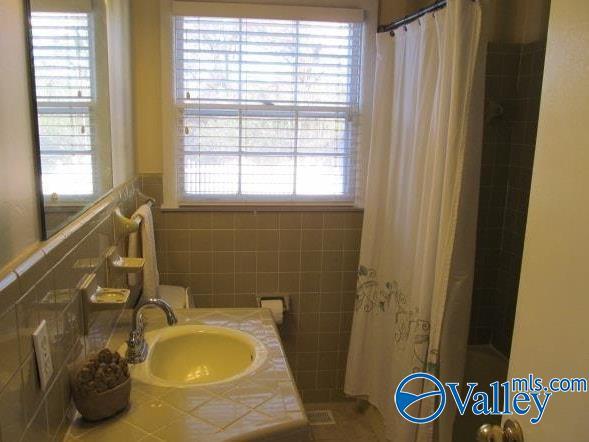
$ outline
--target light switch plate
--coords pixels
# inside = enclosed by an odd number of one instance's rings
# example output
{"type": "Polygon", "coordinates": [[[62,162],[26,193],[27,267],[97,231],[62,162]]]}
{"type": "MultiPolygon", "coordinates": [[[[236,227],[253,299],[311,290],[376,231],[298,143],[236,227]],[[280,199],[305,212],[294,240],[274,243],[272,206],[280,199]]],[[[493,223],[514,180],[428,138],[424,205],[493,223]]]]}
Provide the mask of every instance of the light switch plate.
{"type": "Polygon", "coordinates": [[[46,321],[43,320],[33,334],[34,347],[36,356],[37,365],[41,388],[42,390],[46,390],[48,383],[52,376],[54,371],[51,354],[48,330],[46,321]]]}

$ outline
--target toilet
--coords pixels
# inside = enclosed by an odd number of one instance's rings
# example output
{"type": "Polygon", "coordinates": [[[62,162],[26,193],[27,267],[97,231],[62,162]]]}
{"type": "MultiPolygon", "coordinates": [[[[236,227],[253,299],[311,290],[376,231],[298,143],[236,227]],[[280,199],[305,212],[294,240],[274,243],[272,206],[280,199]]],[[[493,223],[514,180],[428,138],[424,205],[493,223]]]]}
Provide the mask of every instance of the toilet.
{"type": "Polygon", "coordinates": [[[190,292],[190,288],[186,287],[166,285],[160,285],[158,293],[161,299],[165,300],[173,309],[186,309],[192,307],[191,302],[190,292]]]}

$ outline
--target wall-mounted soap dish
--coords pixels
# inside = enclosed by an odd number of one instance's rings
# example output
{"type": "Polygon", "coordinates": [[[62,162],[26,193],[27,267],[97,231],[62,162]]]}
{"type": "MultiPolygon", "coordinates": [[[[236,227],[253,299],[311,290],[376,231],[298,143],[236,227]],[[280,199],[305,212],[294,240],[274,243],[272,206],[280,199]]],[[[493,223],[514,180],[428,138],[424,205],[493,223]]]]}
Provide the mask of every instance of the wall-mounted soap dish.
{"type": "Polygon", "coordinates": [[[122,309],[125,305],[130,295],[130,290],[118,288],[104,288],[99,286],[95,273],[90,273],[85,275],[78,286],[84,310],[84,334],[88,334],[90,323],[90,314],[97,311],[122,309]]]}
{"type": "Polygon", "coordinates": [[[103,288],[98,285],[96,293],[92,294],[90,298],[90,302],[94,304],[125,304],[129,297],[130,293],[130,289],[107,288],[103,288]]]}
{"type": "Polygon", "coordinates": [[[132,257],[122,257],[118,254],[116,247],[112,246],[107,253],[109,265],[111,269],[115,269],[127,273],[135,273],[139,272],[143,269],[145,262],[144,258],[132,257]]]}

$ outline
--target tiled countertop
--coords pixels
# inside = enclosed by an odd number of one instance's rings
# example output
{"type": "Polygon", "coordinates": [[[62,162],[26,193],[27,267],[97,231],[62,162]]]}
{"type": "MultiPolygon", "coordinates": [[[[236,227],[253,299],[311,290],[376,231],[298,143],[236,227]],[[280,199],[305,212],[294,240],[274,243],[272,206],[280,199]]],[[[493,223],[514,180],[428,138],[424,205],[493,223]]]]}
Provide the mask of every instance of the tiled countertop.
{"type": "MultiPolygon", "coordinates": [[[[268,357],[261,367],[249,375],[233,381],[207,386],[196,386],[192,388],[173,388],[154,386],[133,380],[130,406],[127,410],[108,420],[93,424],[83,421],[80,416],[76,417],[66,436],[65,441],[181,441],[280,441],[297,442],[309,440],[308,422],[298,393],[284,354],[276,328],[268,311],[264,309],[193,309],[176,312],[179,324],[194,323],[226,327],[250,333],[268,348],[268,357]]],[[[110,349],[117,349],[126,339],[129,333],[131,312],[125,311],[109,343],[110,349]]],[[[147,322],[146,331],[166,327],[162,311],[148,310],[145,315],[147,322]]]]}

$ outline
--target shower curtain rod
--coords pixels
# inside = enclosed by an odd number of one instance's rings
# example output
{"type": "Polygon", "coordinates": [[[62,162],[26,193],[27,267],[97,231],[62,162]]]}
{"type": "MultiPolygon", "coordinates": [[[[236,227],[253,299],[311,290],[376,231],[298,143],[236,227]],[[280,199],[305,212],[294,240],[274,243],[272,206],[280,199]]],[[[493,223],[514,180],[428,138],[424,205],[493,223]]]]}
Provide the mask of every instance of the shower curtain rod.
{"type": "Polygon", "coordinates": [[[386,25],[382,25],[378,27],[378,32],[393,32],[397,29],[406,25],[418,19],[428,13],[444,8],[447,4],[447,0],[440,0],[430,5],[420,9],[414,13],[406,16],[399,20],[394,21],[386,25]]]}

